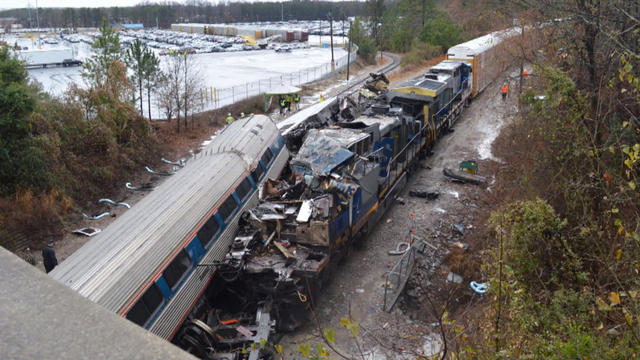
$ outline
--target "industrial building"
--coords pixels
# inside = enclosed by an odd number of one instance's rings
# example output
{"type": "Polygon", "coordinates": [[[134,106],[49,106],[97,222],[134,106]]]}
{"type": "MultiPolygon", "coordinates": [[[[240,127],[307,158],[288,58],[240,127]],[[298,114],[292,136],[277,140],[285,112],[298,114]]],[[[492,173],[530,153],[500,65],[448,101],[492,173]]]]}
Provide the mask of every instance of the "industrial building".
{"type": "Polygon", "coordinates": [[[202,34],[229,36],[236,36],[249,37],[255,40],[279,37],[282,42],[290,42],[297,41],[304,42],[308,41],[309,35],[308,30],[304,29],[285,29],[268,25],[246,24],[247,25],[237,24],[232,25],[226,24],[205,24],[190,23],[186,24],[171,24],[171,30],[174,31],[202,34]]]}

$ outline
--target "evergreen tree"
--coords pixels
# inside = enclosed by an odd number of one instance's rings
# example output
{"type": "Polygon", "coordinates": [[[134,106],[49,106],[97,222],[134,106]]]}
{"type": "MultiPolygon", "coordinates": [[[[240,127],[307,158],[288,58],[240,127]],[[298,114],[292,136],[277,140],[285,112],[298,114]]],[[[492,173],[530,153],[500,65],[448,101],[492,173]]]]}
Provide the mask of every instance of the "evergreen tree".
{"type": "Polygon", "coordinates": [[[91,45],[93,52],[93,56],[85,62],[84,66],[83,75],[89,82],[92,87],[97,87],[102,85],[106,78],[109,68],[113,62],[122,60],[120,39],[118,34],[107,24],[106,18],[102,18],[102,24],[99,29],[100,32],[91,45]]]}
{"type": "Polygon", "coordinates": [[[151,93],[155,88],[159,82],[159,78],[161,75],[160,63],[160,59],[156,56],[154,52],[147,48],[146,49],[143,58],[143,74],[145,81],[145,88],[147,92],[148,107],[149,115],[149,119],[151,119],[151,93]]]}
{"type": "Polygon", "coordinates": [[[144,42],[136,39],[125,52],[125,62],[127,66],[133,73],[131,77],[134,84],[136,84],[137,90],[137,99],[139,99],[141,116],[143,113],[143,82],[145,79],[145,70],[149,50],[144,42]]]}
{"type": "Polygon", "coordinates": [[[23,63],[10,54],[6,46],[1,46],[0,51],[0,195],[6,196],[14,193],[18,186],[24,188],[37,187],[42,188],[47,187],[49,179],[41,170],[47,166],[45,158],[46,154],[35,146],[30,136],[30,118],[36,106],[36,97],[34,91],[28,86],[27,77],[27,72],[23,63]]]}

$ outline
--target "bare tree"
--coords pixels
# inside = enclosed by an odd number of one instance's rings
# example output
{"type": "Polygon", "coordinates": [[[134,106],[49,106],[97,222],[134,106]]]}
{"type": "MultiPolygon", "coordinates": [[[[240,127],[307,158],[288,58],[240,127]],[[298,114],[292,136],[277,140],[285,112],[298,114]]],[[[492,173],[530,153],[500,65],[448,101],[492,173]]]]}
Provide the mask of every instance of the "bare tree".
{"type": "Polygon", "coordinates": [[[162,78],[161,84],[158,89],[158,104],[163,110],[165,114],[169,119],[175,114],[177,119],[176,130],[180,132],[181,127],[187,128],[189,116],[201,108],[201,103],[198,90],[201,86],[201,81],[196,72],[196,67],[192,57],[186,52],[171,52],[169,58],[168,64],[162,78]]]}
{"type": "Polygon", "coordinates": [[[159,97],[164,99],[159,100],[164,103],[165,114],[168,112],[172,114],[175,113],[177,121],[176,127],[176,131],[180,133],[181,121],[181,112],[184,105],[184,99],[182,94],[183,86],[182,87],[184,76],[183,61],[177,52],[171,52],[169,57],[166,71],[163,78],[163,85],[161,88],[159,97]],[[171,99],[166,99],[171,96],[171,99]]]}
{"type": "Polygon", "coordinates": [[[196,75],[194,58],[186,51],[178,56],[182,59],[182,65],[184,73],[183,76],[183,84],[182,97],[184,125],[185,129],[188,127],[188,118],[189,114],[193,115],[193,113],[201,108],[201,103],[198,98],[198,89],[201,88],[201,79],[196,75]]]}
{"type": "Polygon", "coordinates": [[[167,121],[171,122],[176,111],[176,106],[175,99],[176,97],[174,93],[175,88],[173,86],[169,75],[162,72],[158,77],[157,83],[156,94],[156,104],[159,110],[163,113],[167,120],[167,121]]]}

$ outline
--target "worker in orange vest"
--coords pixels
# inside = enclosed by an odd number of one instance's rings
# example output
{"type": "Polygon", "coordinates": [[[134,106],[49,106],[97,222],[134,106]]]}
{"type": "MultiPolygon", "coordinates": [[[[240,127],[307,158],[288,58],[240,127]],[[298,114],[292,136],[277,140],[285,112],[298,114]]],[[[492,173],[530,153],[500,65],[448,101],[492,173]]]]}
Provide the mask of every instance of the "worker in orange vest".
{"type": "Polygon", "coordinates": [[[509,87],[508,86],[506,82],[505,82],[501,88],[502,98],[504,100],[505,100],[508,94],[509,87]]]}
{"type": "Polygon", "coordinates": [[[527,70],[525,69],[523,69],[522,75],[524,79],[526,79],[528,74],[527,70]]]}

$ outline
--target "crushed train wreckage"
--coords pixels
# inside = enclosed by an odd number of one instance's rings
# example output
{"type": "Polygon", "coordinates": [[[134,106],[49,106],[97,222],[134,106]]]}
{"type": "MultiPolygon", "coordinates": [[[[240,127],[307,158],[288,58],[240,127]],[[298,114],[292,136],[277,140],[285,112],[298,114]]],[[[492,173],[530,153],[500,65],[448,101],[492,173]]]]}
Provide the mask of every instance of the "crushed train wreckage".
{"type": "MultiPolygon", "coordinates": [[[[212,266],[216,271],[214,278],[194,307],[173,342],[199,357],[207,359],[269,359],[274,354],[264,344],[274,332],[292,332],[305,321],[308,311],[324,282],[331,279],[341,258],[349,253],[349,248],[366,237],[405,186],[408,173],[418,158],[424,156],[460,115],[459,109],[469,96],[468,77],[445,83],[458,86],[447,90],[446,102],[435,103],[430,96],[416,97],[416,92],[388,92],[359,104],[348,97],[342,98],[304,121],[281,131],[292,156],[288,164],[277,177],[269,179],[259,188],[259,203],[242,214],[239,229],[229,251],[222,261],[200,266],[212,266]]],[[[468,74],[468,66],[458,61],[452,68],[457,75],[468,74]]]]}

